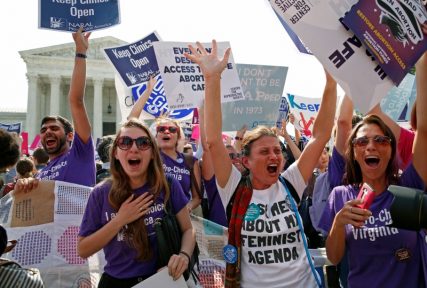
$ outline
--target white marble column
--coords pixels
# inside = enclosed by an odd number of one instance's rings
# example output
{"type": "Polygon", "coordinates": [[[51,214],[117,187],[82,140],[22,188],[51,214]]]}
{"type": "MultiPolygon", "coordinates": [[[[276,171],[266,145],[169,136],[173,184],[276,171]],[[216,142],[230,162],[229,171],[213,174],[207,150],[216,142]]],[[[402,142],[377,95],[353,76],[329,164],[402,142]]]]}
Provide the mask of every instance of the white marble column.
{"type": "Polygon", "coordinates": [[[94,105],[92,129],[93,133],[93,138],[96,139],[102,137],[103,129],[103,119],[102,115],[103,111],[102,107],[103,103],[103,79],[101,78],[95,78],[94,80],[93,78],[94,88],[94,105]]]}
{"type": "Polygon", "coordinates": [[[50,108],[49,115],[55,116],[60,114],[60,101],[61,95],[60,86],[61,80],[60,76],[53,75],[49,75],[50,85],[50,108]]]}
{"type": "MultiPolygon", "coordinates": [[[[116,99],[115,104],[116,102],[116,131],[118,131],[123,123],[124,123],[123,118],[120,107],[120,104],[118,98],[114,92],[114,98],[116,99]]],[[[127,118],[127,115],[126,116],[127,118]]]]}
{"type": "Polygon", "coordinates": [[[29,135],[29,143],[31,143],[36,135],[39,133],[39,127],[40,123],[37,123],[37,114],[38,116],[37,102],[38,80],[39,76],[36,74],[31,74],[27,73],[28,87],[27,113],[26,120],[26,129],[29,135]]]}

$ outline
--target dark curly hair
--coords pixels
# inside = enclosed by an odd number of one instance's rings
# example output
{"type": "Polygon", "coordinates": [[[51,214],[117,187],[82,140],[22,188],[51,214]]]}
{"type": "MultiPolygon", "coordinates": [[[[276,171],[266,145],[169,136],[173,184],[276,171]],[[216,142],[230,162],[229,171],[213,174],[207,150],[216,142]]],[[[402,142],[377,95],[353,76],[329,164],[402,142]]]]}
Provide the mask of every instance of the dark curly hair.
{"type": "Polygon", "coordinates": [[[2,129],[0,129],[0,170],[3,170],[16,164],[16,163],[19,159],[20,155],[20,148],[18,143],[18,139],[15,137],[10,133],[2,129]]]}

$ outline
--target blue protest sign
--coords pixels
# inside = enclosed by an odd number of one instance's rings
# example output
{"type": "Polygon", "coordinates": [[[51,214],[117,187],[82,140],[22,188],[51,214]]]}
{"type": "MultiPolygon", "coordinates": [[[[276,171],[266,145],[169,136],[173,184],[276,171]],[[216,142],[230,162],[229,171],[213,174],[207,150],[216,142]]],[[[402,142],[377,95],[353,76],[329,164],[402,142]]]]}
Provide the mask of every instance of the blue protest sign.
{"type": "MultiPolygon", "coordinates": [[[[163,84],[163,80],[159,74],[156,78],[156,83],[151,94],[148,99],[143,109],[147,113],[155,117],[159,117],[160,115],[164,114],[169,111],[168,105],[163,84]]],[[[193,111],[192,107],[191,109],[181,109],[173,110],[169,112],[169,117],[176,119],[180,119],[189,116],[193,111]]],[[[143,94],[147,87],[147,82],[137,86],[132,87],[132,97],[135,103],[139,98],[143,94]]]]}
{"type": "Polygon", "coordinates": [[[78,30],[80,26],[84,26],[84,31],[92,31],[107,28],[120,23],[119,0],[80,1],[74,0],[39,0],[39,28],[46,29],[74,32],[78,30]]]}
{"type": "MultiPolygon", "coordinates": [[[[413,96],[415,99],[415,92],[413,88],[415,86],[415,75],[408,73],[398,86],[393,87],[388,93],[381,101],[381,109],[391,118],[395,121],[397,121],[402,118],[400,116],[407,105],[409,100],[413,96]]],[[[403,118],[406,118],[407,112],[406,114],[406,110],[403,118]]]]}
{"type": "Polygon", "coordinates": [[[279,113],[278,118],[276,122],[276,127],[281,128],[282,128],[282,120],[287,120],[289,112],[289,105],[286,99],[286,97],[282,97],[279,108],[279,113]]]}
{"type": "Polygon", "coordinates": [[[155,31],[144,38],[136,42],[130,44],[117,47],[113,47],[104,49],[106,57],[112,64],[119,74],[122,81],[127,87],[141,84],[149,80],[150,76],[155,76],[159,74],[159,70],[152,43],[160,40],[160,38],[155,31]]]}
{"type": "Polygon", "coordinates": [[[22,126],[22,123],[18,122],[20,123],[6,124],[0,123],[0,129],[7,130],[5,131],[12,132],[17,132],[15,133],[20,134],[22,126]]]}

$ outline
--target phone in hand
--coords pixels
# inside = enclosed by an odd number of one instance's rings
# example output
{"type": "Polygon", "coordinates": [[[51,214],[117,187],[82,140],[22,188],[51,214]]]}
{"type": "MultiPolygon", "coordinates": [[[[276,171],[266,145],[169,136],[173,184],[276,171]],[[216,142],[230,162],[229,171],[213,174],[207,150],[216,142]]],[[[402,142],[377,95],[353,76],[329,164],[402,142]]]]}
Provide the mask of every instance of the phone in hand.
{"type": "Polygon", "coordinates": [[[375,192],[371,186],[366,183],[364,183],[360,189],[357,199],[362,199],[363,203],[356,206],[364,209],[369,209],[375,197],[375,192]]]}

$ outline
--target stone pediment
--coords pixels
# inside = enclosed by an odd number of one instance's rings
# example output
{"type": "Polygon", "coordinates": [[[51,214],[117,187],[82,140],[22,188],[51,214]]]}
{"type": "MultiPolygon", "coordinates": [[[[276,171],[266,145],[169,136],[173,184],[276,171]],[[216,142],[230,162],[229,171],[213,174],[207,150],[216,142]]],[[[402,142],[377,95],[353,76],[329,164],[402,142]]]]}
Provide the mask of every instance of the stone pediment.
{"type": "MultiPolygon", "coordinates": [[[[19,52],[22,58],[33,58],[39,56],[44,57],[67,58],[74,58],[75,52],[75,44],[72,42],[68,43],[57,45],[27,50],[24,50],[19,52]]],[[[127,42],[111,36],[107,36],[103,37],[90,39],[89,45],[88,56],[92,59],[105,60],[103,49],[109,47],[113,47],[127,44],[127,42]]]]}

